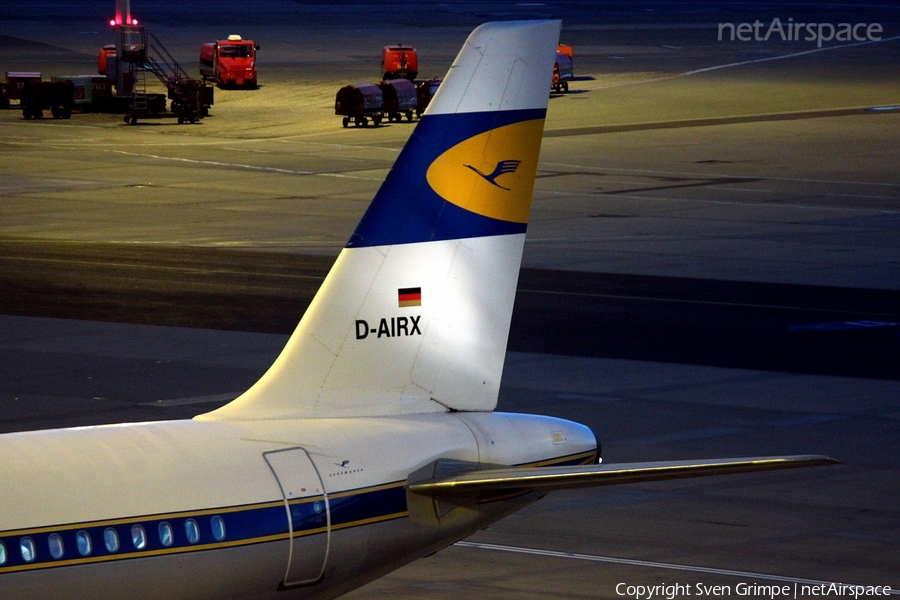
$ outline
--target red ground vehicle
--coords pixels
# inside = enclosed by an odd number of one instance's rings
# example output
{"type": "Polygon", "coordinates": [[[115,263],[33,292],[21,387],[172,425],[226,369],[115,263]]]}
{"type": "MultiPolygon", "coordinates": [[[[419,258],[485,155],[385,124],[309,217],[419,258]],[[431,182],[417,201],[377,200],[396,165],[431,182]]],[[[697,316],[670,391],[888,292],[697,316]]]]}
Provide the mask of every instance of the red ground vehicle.
{"type": "Polygon", "coordinates": [[[400,44],[384,46],[382,52],[382,59],[381,63],[383,76],[383,80],[389,80],[402,78],[412,80],[414,80],[418,74],[418,62],[416,50],[413,47],[400,44]]]}
{"type": "Polygon", "coordinates": [[[372,84],[364,83],[342,87],[337,93],[335,101],[335,114],[343,116],[342,124],[346,128],[351,122],[356,126],[367,126],[370,120],[377,127],[385,117],[390,121],[401,122],[404,115],[410,121],[423,113],[440,85],[442,79],[436,78],[423,81],[414,81],[415,77],[418,73],[418,62],[415,48],[403,45],[383,46],[382,58],[383,80],[372,84]]]}
{"type": "Polygon", "coordinates": [[[201,78],[215,81],[219,87],[232,86],[241,86],[251,88],[257,88],[256,54],[260,47],[251,40],[244,40],[238,35],[229,35],[227,40],[222,40],[215,42],[201,44],[199,67],[201,78]]]}
{"type": "Polygon", "coordinates": [[[107,66],[109,55],[115,55],[117,51],[115,44],[107,44],[102,47],[98,56],[98,74],[103,75],[107,75],[107,66]]]}
{"type": "Polygon", "coordinates": [[[560,44],[557,49],[556,62],[554,66],[553,76],[551,86],[556,93],[564,92],[568,92],[568,81],[574,77],[573,62],[573,52],[572,45],[560,44]]]}

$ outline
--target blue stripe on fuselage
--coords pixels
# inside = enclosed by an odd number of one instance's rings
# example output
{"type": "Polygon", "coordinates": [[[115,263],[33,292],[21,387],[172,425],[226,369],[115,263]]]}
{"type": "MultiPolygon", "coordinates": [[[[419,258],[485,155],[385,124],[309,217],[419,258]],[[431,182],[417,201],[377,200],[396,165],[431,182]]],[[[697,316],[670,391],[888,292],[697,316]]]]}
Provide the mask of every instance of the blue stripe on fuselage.
{"type": "Polygon", "coordinates": [[[524,233],[528,225],[491,218],[468,211],[445,200],[432,190],[426,179],[427,168],[443,153],[457,144],[487,131],[520,122],[545,118],[545,109],[522,110],[451,114],[425,115],[420,121],[346,246],[352,248],[524,233]]]}
{"type": "MultiPolygon", "coordinates": [[[[0,532],[0,541],[5,547],[5,562],[0,565],[0,577],[6,573],[182,553],[241,546],[288,539],[289,533],[283,499],[264,503],[134,517],[0,532]],[[135,524],[143,527],[146,533],[146,547],[136,550],[132,543],[132,528],[135,524]],[[24,561],[19,545],[26,536],[33,541],[36,551],[34,561],[24,561]],[[77,535],[82,531],[88,532],[92,543],[90,555],[79,555],[77,535]],[[119,550],[111,552],[104,546],[104,531],[114,529],[119,540],[119,550]],[[63,555],[59,558],[52,558],[49,548],[50,535],[62,537],[63,555]],[[163,522],[171,525],[173,536],[171,546],[163,546],[158,529],[163,522]],[[199,524],[199,538],[195,543],[188,540],[185,525],[190,518],[199,524]],[[221,541],[215,538],[211,522],[214,517],[222,517],[225,535],[221,541]]],[[[401,518],[408,516],[405,480],[333,493],[328,498],[332,531],[401,518]]],[[[289,501],[289,506],[294,519],[294,537],[324,533],[327,524],[322,495],[289,501]]],[[[526,466],[587,464],[596,460],[596,450],[522,465],[526,466]]]]}
{"type": "MultiPolygon", "coordinates": [[[[0,532],[0,541],[5,547],[6,562],[0,566],[0,575],[11,572],[129,559],[248,545],[289,538],[289,532],[283,499],[259,504],[84,523],[0,532]],[[82,531],[89,533],[93,550],[86,557],[79,554],[77,536],[82,531]],[[25,561],[19,549],[23,538],[31,538],[37,553],[33,561],[25,561]],[[146,531],[146,546],[137,550],[132,543],[132,528],[138,524],[146,531]],[[104,545],[104,533],[108,528],[115,531],[119,541],[119,550],[110,553],[104,545]],[[53,534],[61,536],[64,552],[60,558],[52,558],[49,548],[50,538],[53,534]],[[172,545],[163,546],[158,529],[163,522],[171,525],[173,534],[172,545]],[[188,540],[185,525],[190,518],[199,524],[200,537],[195,543],[188,540]],[[219,541],[214,537],[211,520],[217,516],[224,521],[225,537],[219,541]]],[[[345,528],[407,516],[405,481],[337,493],[329,498],[332,529],[345,528]]],[[[324,533],[327,524],[322,495],[290,501],[289,505],[294,522],[294,537],[324,533]]]]}

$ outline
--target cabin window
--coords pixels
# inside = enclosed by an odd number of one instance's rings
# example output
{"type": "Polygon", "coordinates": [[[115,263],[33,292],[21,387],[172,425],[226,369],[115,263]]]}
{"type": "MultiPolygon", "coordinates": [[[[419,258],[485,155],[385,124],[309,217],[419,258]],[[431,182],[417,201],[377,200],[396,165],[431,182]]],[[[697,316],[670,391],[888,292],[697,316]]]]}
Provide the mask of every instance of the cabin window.
{"type": "Polygon", "coordinates": [[[58,534],[54,534],[49,535],[48,541],[49,551],[53,559],[60,559],[64,554],[64,547],[62,537],[58,534]]]}
{"type": "Polygon", "coordinates": [[[160,542],[164,547],[171,547],[174,541],[173,537],[173,530],[171,526],[168,522],[161,522],[158,527],[158,530],[160,542]]]}
{"type": "Polygon", "coordinates": [[[146,532],[141,525],[134,525],[131,529],[131,535],[134,548],[140,550],[146,549],[147,544],[147,537],[146,532]]]}
{"type": "Polygon", "coordinates": [[[106,549],[109,553],[113,553],[118,552],[120,546],[119,542],[119,538],[117,532],[112,528],[107,528],[104,532],[104,541],[106,549]]]}
{"type": "Polygon", "coordinates": [[[217,541],[222,541],[225,537],[226,534],[224,520],[219,516],[214,516],[211,521],[212,530],[213,536],[217,541]]]}
{"type": "Polygon", "coordinates": [[[6,547],[4,543],[0,540],[0,566],[4,565],[7,561],[6,547]]]}
{"type": "Polygon", "coordinates": [[[20,550],[23,561],[28,562],[33,562],[36,557],[36,549],[34,541],[29,537],[23,537],[20,542],[20,550]]]}
{"type": "Polygon", "coordinates": [[[193,519],[188,519],[185,523],[185,530],[187,538],[190,543],[195,544],[199,541],[200,537],[199,527],[197,521],[193,519]]]}
{"type": "Polygon", "coordinates": [[[82,530],[77,533],[76,536],[77,547],[78,551],[81,556],[87,556],[91,554],[92,550],[92,543],[90,535],[88,532],[82,530]]]}

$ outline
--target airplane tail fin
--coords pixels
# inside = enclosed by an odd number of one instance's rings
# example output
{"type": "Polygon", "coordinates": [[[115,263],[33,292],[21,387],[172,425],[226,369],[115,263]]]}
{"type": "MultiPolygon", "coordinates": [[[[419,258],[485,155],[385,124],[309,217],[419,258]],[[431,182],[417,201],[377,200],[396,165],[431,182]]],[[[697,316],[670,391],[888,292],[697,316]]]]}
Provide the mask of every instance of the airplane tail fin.
{"type": "Polygon", "coordinates": [[[229,420],[391,415],[455,410],[490,411],[496,405],[536,171],[560,24],[556,21],[487,23],[476,29],[469,37],[396,162],[280,356],[259,381],[232,403],[197,418],[229,420]]]}

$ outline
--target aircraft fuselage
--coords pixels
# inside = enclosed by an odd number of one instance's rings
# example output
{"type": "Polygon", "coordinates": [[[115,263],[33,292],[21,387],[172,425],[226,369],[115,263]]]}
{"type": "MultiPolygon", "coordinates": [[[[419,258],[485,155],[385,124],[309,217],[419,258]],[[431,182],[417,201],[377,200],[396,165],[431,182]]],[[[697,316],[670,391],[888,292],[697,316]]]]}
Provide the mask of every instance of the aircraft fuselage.
{"type": "Polygon", "coordinates": [[[168,598],[173,599],[334,597],[454,542],[540,497],[537,493],[507,493],[489,501],[449,503],[410,493],[405,487],[411,475],[431,476],[437,460],[461,461],[453,464],[522,465],[580,464],[595,461],[597,444],[592,433],[581,425],[549,417],[496,413],[446,413],[427,415],[240,422],[173,421],[14,434],[0,437],[0,458],[15,484],[0,488],[1,593],[4,598],[168,598]]]}

